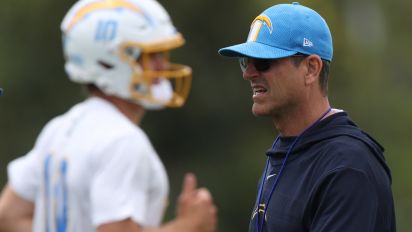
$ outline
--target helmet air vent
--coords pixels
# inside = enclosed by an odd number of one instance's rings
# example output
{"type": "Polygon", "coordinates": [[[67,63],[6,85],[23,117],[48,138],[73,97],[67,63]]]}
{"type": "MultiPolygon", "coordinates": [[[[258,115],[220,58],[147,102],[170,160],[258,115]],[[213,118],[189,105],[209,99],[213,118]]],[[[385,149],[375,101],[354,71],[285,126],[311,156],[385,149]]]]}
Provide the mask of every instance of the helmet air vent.
{"type": "Polygon", "coordinates": [[[101,60],[99,60],[98,63],[99,65],[108,70],[112,69],[114,66],[113,65],[101,60]]]}

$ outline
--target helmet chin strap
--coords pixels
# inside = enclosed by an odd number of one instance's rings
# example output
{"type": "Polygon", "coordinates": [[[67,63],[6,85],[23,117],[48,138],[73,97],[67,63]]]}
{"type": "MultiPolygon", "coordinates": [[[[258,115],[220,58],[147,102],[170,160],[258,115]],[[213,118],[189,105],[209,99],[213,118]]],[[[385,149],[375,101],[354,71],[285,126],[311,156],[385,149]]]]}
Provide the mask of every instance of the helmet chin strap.
{"type": "Polygon", "coordinates": [[[154,101],[145,100],[141,100],[140,102],[143,107],[148,110],[157,110],[162,109],[164,108],[164,104],[159,103],[162,102],[166,102],[170,101],[173,97],[173,92],[174,92],[171,84],[170,81],[164,78],[159,78],[159,82],[151,85],[151,92],[152,96],[151,97],[154,101]]]}

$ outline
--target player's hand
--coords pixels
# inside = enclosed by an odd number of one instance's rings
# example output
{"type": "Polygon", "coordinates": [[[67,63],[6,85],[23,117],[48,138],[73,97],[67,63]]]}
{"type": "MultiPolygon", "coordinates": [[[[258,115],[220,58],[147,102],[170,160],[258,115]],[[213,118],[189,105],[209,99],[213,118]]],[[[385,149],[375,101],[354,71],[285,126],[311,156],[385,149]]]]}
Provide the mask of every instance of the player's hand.
{"type": "Polygon", "coordinates": [[[205,188],[201,188],[197,189],[197,182],[195,174],[188,173],[185,177],[183,182],[182,191],[179,197],[177,209],[177,219],[183,221],[187,225],[188,231],[199,232],[211,232],[216,231],[217,221],[217,209],[213,202],[212,196],[209,191],[205,188]]]}

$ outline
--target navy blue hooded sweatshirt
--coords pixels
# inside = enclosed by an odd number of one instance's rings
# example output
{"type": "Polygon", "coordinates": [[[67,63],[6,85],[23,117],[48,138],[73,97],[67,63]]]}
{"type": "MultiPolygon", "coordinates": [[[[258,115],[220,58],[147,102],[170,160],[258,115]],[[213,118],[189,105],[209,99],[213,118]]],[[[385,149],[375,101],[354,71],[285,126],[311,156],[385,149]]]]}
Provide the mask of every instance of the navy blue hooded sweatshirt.
{"type": "Polygon", "coordinates": [[[316,125],[305,132],[290,154],[283,172],[268,204],[267,202],[283,160],[289,147],[296,137],[285,137],[280,139],[274,148],[268,151],[269,164],[258,212],[256,201],[249,227],[249,232],[258,232],[256,225],[257,214],[261,220],[266,210],[263,232],[301,232],[305,231],[328,232],[371,232],[396,231],[393,199],[391,189],[391,175],[383,155],[383,147],[372,138],[360,129],[350,120],[345,112],[339,112],[321,121],[316,125]]]}

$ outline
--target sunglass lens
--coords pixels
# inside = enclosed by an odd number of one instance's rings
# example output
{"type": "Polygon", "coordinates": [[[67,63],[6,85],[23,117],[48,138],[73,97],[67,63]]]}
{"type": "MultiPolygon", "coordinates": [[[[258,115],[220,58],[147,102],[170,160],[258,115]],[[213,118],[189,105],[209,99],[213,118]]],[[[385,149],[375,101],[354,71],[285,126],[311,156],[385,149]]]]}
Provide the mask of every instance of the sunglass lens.
{"type": "Polygon", "coordinates": [[[239,62],[242,72],[245,72],[247,68],[249,60],[247,57],[241,57],[240,59],[239,57],[239,62]]]}
{"type": "Polygon", "coordinates": [[[271,62],[270,64],[270,60],[266,59],[255,59],[254,61],[254,65],[257,71],[262,72],[266,71],[270,68],[271,62]]]}
{"type": "Polygon", "coordinates": [[[266,71],[270,68],[271,64],[271,60],[267,59],[253,59],[246,57],[241,57],[240,59],[239,57],[239,62],[242,72],[245,72],[250,62],[251,63],[252,63],[256,70],[260,72],[262,72],[266,71]]]}

